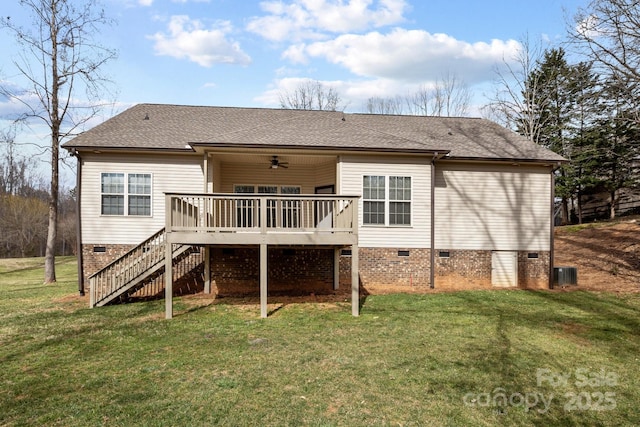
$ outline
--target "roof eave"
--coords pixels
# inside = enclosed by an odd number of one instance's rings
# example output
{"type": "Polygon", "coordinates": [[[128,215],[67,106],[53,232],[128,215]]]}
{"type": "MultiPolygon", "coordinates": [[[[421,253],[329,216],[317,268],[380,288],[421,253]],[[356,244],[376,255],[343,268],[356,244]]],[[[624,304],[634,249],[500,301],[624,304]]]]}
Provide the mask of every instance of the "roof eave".
{"type": "Polygon", "coordinates": [[[195,147],[228,148],[253,149],[263,149],[268,148],[272,149],[295,150],[311,150],[334,151],[370,152],[417,154],[446,154],[451,151],[446,149],[399,148],[379,147],[338,146],[316,145],[275,144],[243,144],[225,143],[203,142],[192,142],[189,144],[195,147]]]}
{"type": "Polygon", "coordinates": [[[515,158],[517,157],[510,158],[480,157],[458,156],[446,156],[442,159],[447,160],[465,161],[486,162],[516,163],[539,164],[552,164],[554,165],[568,163],[569,161],[565,159],[551,159],[529,158],[515,158]]]}
{"type": "Polygon", "coordinates": [[[118,151],[145,151],[160,152],[193,153],[196,151],[193,147],[185,145],[185,148],[161,147],[140,147],[130,146],[126,147],[108,146],[96,146],[74,145],[64,145],[63,148],[69,151],[75,150],[78,151],[92,151],[94,152],[109,151],[113,152],[118,151]]]}

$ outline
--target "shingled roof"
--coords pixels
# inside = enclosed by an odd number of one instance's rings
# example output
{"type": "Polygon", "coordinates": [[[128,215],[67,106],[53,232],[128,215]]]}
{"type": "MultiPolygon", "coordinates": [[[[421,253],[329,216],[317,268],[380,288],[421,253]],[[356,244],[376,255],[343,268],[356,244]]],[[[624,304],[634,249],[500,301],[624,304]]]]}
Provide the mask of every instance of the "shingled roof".
{"type": "Polygon", "coordinates": [[[540,161],[563,161],[562,157],[531,142],[513,132],[487,120],[476,118],[453,118],[391,115],[351,114],[335,112],[275,109],[138,104],[64,144],[66,149],[105,149],[168,150],[185,151],[190,146],[268,147],[346,150],[449,153],[451,158],[477,159],[498,159],[540,161]]]}

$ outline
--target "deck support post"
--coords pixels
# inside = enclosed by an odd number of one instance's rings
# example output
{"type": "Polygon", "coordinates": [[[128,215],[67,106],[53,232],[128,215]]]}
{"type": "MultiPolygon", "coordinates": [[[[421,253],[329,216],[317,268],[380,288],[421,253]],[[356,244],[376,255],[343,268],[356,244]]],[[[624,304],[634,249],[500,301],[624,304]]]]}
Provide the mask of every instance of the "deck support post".
{"type": "Polygon", "coordinates": [[[268,248],[267,244],[260,244],[260,304],[261,318],[267,318],[267,281],[268,277],[267,262],[268,248]]]}
{"type": "Polygon", "coordinates": [[[172,245],[168,240],[165,243],[165,318],[170,320],[173,316],[173,305],[172,300],[173,290],[172,283],[173,285],[172,258],[173,255],[172,250],[172,245]]]}
{"type": "Polygon", "coordinates": [[[358,244],[352,245],[351,268],[351,281],[352,297],[351,295],[352,303],[352,316],[359,316],[359,303],[360,305],[359,296],[359,263],[358,244]]]}
{"type": "Polygon", "coordinates": [[[341,249],[339,248],[335,248],[334,251],[334,270],[333,289],[338,291],[339,287],[339,278],[340,264],[339,266],[341,249]]]}
{"type": "Polygon", "coordinates": [[[210,246],[206,245],[204,249],[204,294],[211,294],[211,284],[210,253],[210,246]]]}

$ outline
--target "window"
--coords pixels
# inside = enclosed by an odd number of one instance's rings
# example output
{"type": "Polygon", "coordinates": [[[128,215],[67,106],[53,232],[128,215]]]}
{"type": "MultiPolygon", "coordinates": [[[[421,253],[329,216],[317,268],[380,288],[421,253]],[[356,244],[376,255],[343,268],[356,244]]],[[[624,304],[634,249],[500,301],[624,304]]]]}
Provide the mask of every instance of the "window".
{"type": "MultiPolygon", "coordinates": [[[[267,200],[267,227],[273,227],[296,228],[300,226],[301,205],[299,200],[267,200]]],[[[234,185],[234,193],[257,194],[275,194],[288,195],[301,194],[301,186],[252,185],[234,185]]],[[[238,225],[242,227],[252,227],[255,223],[259,224],[258,212],[254,208],[254,199],[238,200],[238,225]]]]}
{"type": "MultiPolygon", "coordinates": [[[[254,221],[255,212],[254,207],[254,199],[242,199],[238,200],[236,210],[237,226],[245,228],[247,227],[251,227],[258,221],[254,221]]],[[[247,194],[253,194],[255,190],[253,185],[234,185],[234,193],[247,194]]]]}
{"type": "Polygon", "coordinates": [[[363,176],[363,208],[364,224],[374,224],[385,225],[385,176],[363,176]]]}
{"type": "MultiPolygon", "coordinates": [[[[276,221],[276,204],[275,200],[267,200],[267,227],[273,227],[276,221]]],[[[277,194],[277,190],[278,190],[277,186],[263,185],[259,185],[261,186],[257,186],[257,194],[277,194]]]]}
{"type": "Polygon", "coordinates": [[[128,174],[128,215],[147,216],[151,215],[151,174],[128,174]]]}
{"type": "Polygon", "coordinates": [[[411,177],[393,176],[363,176],[363,223],[366,225],[377,225],[406,226],[411,225],[411,177]]]}
{"type": "Polygon", "coordinates": [[[102,196],[101,207],[101,213],[104,215],[124,215],[124,173],[103,173],[101,177],[101,190],[102,196]]]}
{"type": "MultiPolygon", "coordinates": [[[[281,226],[285,228],[297,228],[300,226],[301,204],[300,200],[282,200],[282,217],[281,226]]],[[[296,186],[280,186],[280,194],[285,195],[293,195],[300,194],[300,187],[296,186]]]]}
{"type": "Polygon", "coordinates": [[[109,215],[124,216],[125,214],[131,216],[151,216],[151,174],[101,173],[101,215],[109,215]]]}
{"type": "Polygon", "coordinates": [[[411,225],[411,177],[397,177],[391,176],[389,179],[389,225],[411,225]]]}

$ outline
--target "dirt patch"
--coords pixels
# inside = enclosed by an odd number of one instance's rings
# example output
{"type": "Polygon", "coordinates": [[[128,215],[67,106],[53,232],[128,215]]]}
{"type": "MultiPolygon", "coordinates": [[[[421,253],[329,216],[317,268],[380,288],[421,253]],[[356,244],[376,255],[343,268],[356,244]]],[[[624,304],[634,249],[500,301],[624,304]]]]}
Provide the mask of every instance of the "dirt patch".
{"type": "Polygon", "coordinates": [[[613,292],[640,292],[640,226],[638,218],[620,222],[592,224],[580,227],[573,226],[561,227],[556,228],[554,266],[578,267],[578,289],[613,292]]]}

